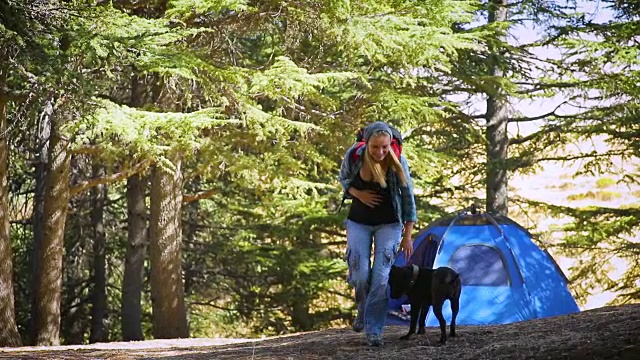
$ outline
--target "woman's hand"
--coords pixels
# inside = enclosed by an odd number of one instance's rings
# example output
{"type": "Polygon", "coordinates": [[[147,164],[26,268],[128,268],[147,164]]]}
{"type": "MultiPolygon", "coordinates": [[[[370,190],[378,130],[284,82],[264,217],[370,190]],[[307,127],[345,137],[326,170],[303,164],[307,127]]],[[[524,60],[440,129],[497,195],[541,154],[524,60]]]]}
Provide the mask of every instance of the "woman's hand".
{"type": "Polygon", "coordinates": [[[378,193],[374,191],[370,190],[359,190],[352,187],[349,189],[349,193],[353,196],[359,199],[361,202],[370,207],[373,208],[380,204],[382,201],[382,196],[378,193]]]}
{"type": "Polygon", "coordinates": [[[404,252],[405,258],[408,262],[409,261],[411,254],[412,256],[413,250],[413,243],[410,232],[408,235],[408,237],[406,233],[405,234],[402,239],[400,245],[400,251],[404,252]]]}
{"type": "Polygon", "coordinates": [[[403,235],[400,245],[400,249],[404,254],[407,261],[409,261],[410,257],[413,252],[413,247],[412,232],[414,224],[413,222],[404,222],[403,235]]]}

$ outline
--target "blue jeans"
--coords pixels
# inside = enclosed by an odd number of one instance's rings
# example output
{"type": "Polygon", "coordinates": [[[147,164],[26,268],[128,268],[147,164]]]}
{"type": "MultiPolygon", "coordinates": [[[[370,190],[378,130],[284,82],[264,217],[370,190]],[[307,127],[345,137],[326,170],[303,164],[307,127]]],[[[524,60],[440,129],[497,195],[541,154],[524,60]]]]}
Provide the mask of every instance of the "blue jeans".
{"type": "Polygon", "coordinates": [[[349,269],[348,282],[355,289],[356,301],[358,308],[359,316],[364,315],[364,330],[366,334],[381,334],[385,323],[388,307],[388,298],[387,289],[390,269],[395,260],[401,239],[403,226],[401,222],[374,226],[357,223],[346,219],[347,241],[347,250],[345,258],[349,269]],[[370,262],[372,246],[374,246],[373,267],[370,262]]]}

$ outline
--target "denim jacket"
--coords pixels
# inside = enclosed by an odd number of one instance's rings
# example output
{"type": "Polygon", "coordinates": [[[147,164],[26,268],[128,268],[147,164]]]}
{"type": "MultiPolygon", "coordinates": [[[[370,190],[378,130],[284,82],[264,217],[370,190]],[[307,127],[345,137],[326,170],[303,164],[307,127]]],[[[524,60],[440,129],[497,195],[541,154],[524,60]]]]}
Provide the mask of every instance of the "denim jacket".
{"type": "MultiPolygon", "coordinates": [[[[394,171],[387,172],[387,184],[391,193],[395,195],[392,199],[397,216],[403,222],[416,222],[417,218],[415,201],[413,193],[412,181],[410,175],[408,164],[404,156],[400,155],[400,160],[403,170],[408,182],[406,186],[401,185],[400,179],[394,171]]],[[[342,162],[339,174],[339,179],[344,191],[344,198],[352,198],[348,191],[349,187],[362,166],[363,152],[367,150],[365,145],[356,150],[360,156],[354,161],[351,153],[357,145],[353,145],[346,153],[342,162]]]]}

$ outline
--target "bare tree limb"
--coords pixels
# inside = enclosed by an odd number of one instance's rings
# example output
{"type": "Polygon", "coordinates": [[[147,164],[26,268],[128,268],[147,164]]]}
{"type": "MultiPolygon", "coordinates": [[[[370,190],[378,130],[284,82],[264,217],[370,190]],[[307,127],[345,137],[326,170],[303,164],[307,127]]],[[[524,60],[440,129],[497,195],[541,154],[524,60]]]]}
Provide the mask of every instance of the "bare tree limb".
{"type": "Polygon", "coordinates": [[[544,134],[547,134],[558,130],[562,127],[557,125],[555,126],[548,127],[546,128],[542,128],[542,130],[533,133],[524,137],[512,138],[509,139],[509,145],[513,145],[522,144],[529,141],[534,139],[544,134]]]}
{"type": "Polygon", "coordinates": [[[183,195],[183,203],[188,203],[200,200],[201,199],[207,198],[215,194],[218,191],[215,189],[211,189],[204,191],[191,195],[183,195]]]}
{"type": "Polygon", "coordinates": [[[585,85],[593,81],[594,80],[588,80],[572,82],[563,82],[542,84],[538,83],[522,82],[514,82],[515,85],[524,86],[531,86],[531,88],[519,90],[514,93],[519,94],[531,94],[540,91],[548,89],[558,89],[573,88],[578,86],[585,85]]]}
{"type": "Polygon", "coordinates": [[[74,197],[74,196],[91,188],[98,185],[112,183],[118,181],[123,180],[133,175],[142,171],[148,167],[152,162],[151,160],[145,160],[136,165],[123,170],[123,171],[98,178],[93,178],[82,182],[70,189],[70,197],[74,197]]]}
{"type": "Polygon", "coordinates": [[[217,305],[212,301],[205,302],[199,301],[193,301],[189,303],[192,305],[197,305],[210,307],[226,311],[234,311],[237,309],[235,309],[224,307],[217,305]]]}
{"type": "Polygon", "coordinates": [[[540,120],[546,118],[550,116],[558,116],[556,113],[559,109],[561,107],[564,105],[568,104],[568,101],[563,101],[563,102],[559,104],[551,111],[547,113],[540,115],[532,117],[511,118],[507,121],[510,123],[521,122],[526,122],[540,120]]]}
{"type": "Polygon", "coordinates": [[[568,161],[593,158],[593,159],[598,158],[617,156],[630,155],[631,150],[620,150],[618,151],[610,151],[603,153],[593,153],[581,154],[572,156],[568,156],[562,157],[563,156],[549,157],[545,157],[536,159],[537,162],[546,161],[568,161]]]}

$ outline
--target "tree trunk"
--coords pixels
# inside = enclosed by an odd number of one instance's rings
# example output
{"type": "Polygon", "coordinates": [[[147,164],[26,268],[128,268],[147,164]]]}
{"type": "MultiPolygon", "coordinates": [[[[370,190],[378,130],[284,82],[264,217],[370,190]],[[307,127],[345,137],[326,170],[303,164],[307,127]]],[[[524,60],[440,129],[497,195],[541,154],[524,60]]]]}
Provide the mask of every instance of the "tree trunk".
{"type": "Polygon", "coordinates": [[[145,194],[146,180],[139,175],[134,175],[127,180],[127,188],[126,192],[128,213],[128,240],[125,261],[121,307],[122,322],[121,320],[123,341],[144,340],[142,329],[142,317],[141,296],[144,280],[144,264],[147,244],[146,223],[145,217],[147,212],[145,201],[145,194]]]}
{"type": "Polygon", "coordinates": [[[64,232],[68,208],[69,192],[70,158],[68,154],[67,141],[60,136],[55,114],[52,119],[50,143],[50,153],[47,170],[45,176],[45,192],[43,217],[44,223],[42,246],[37,260],[40,265],[38,280],[39,285],[36,290],[36,346],[60,345],[60,309],[62,286],[62,268],[64,232]]]}
{"type": "MultiPolygon", "coordinates": [[[[186,220],[182,227],[183,235],[183,241],[187,242],[182,246],[187,254],[198,254],[199,250],[193,245],[197,243],[198,230],[200,222],[198,217],[201,213],[200,205],[199,201],[185,202],[182,211],[182,215],[181,219],[186,220]]],[[[206,271],[206,266],[199,256],[191,257],[183,256],[184,285],[185,295],[187,297],[197,291],[194,287],[195,282],[194,278],[206,271]]],[[[195,176],[189,183],[189,188],[185,191],[190,192],[198,192],[201,185],[201,180],[199,176],[195,176]]]]}
{"type": "MultiPolygon", "coordinates": [[[[7,103],[0,93],[0,325],[0,347],[11,346],[21,346],[21,339],[17,327],[15,319],[15,313],[13,283],[12,248],[10,234],[9,199],[8,190],[8,161],[9,149],[7,131],[8,133],[7,111],[6,113],[7,103]]],[[[0,78],[0,90],[4,82],[0,78]]],[[[0,72],[0,76],[4,75],[0,72]]]]}
{"type": "Polygon", "coordinates": [[[157,166],[152,170],[151,185],[150,242],[151,274],[151,287],[153,318],[153,333],[155,338],[184,338],[189,336],[184,299],[184,292],[181,261],[181,221],[182,187],[181,164],[179,157],[175,156],[173,160],[175,165],[175,169],[168,169],[157,166]]]}
{"type": "MultiPolygon", "coordinates": [[[[184,246],[188,253],[198,251],[192,248],[195,240],[196,240],[197,228],[197,219],[192,218],[197,218],[198,206],[198,201],[185,204],[183,210],[188,223],[183,226],[183,239],[187,242],[184,246]]],[[[189,296],[194,290],[193,281],[193,277],[199,267],[199,261],[193,261],[189,258],[183,258],[184,280],[184,291],[186,296],[189,296]]]]}
{"type": "MultiPolygon", "coordinates": [[[[127,341],[144,340],[142,328],[142,313],[141,296],[144,284],[144,264],[146,256],[148,238],[147,233],[146,219],[147,211],[145,199],[145,192],[147,179],[137,174],[127,179],[127,188],[126,192],[128,215],[128,239],[125,257],[125,267],[124,271],[121,307],[121,327],[123,340],[127,341]]],[[[131,88],[130,107],[141,107],[144,103],[144,95],[147,88],[142,78],[135,75],[131,77],[131,88]]]]}
{"type": "MultiPolygon", "coordinates": [[[[86,298],[83,290],[85,286],[84,282],[77,280],[82,278],[78,274],[85,274],[85,269],[81,267],[70,269],[66,267],[69,263],[65,261],[65,276],[63,280],[63,301],[61,309],[61,337],[64,341],[65,345],[80,345],[85,344],[86,336],[90,328],[90,318],[86,298]]],[[[78,260],[84,263],[84,258],[78,260]]]]}
{"type": "MultiPolygon", "coordinates": [[[[62,289],[61,320],[60,339],[67,345],[78,345],[85,344],[89,339],[91,327],[91,300],[93,282],[92,259],[93,252],[91,248],[94,239],[91,218],[83,215],[91,212],[92,198],[89,194],[82,194],[69,200],[69,213],[65,228],[62,289]]],[[[75,171],[84,165],[72,161],[69,184],[73,187],[84,179],[84,171],[75,171]]]]}
{"type": "Polygon", "coordinates": [[[293,304],[292,305],[290,315],[291,315],[292,325],[296,331],[308,331],[313,330],[314,322],[309,312],[309,305],[305,296],[302,296],[297,299],[292,299],[293,304]]]}
{"type": "MultiPolygon", "coordinates": [[[[104,210],[106,194],[106,186],[101,184],[92,188],[91,192],[92,198],[91,219],[93,230],[93,288],[92,299],[90,343],[102,342],[106,342],[108,338],[107,328],[105,323],[107,314],[107,299],[106,288],[107,284],[106,273],[106,238],[104,226],[104,210]]],[[[93,176],[95,178],[103,177],[105,173],[103,166],[98,165],[94,165],[93,176]]]]}
{"type": "MultiPolygon", "coordinates": [[[[486,192],[487,203],[486,212],[507,216],[508,212],[508,173],[506,165],[508,154],[508,135],[507,131],[508,117],[507,107],[508,101],[504,91],[498,88],[493,93],[488,94],[486,119],[488,125],[486,131],[487,143],[486,192]]],[[[491,0],[489,4],[489,23],[507,21],[507,0],[491,0]]],[[[502,77],[504,74],[499,63],[499,49],[494,46],[490,45],[489,70],[492,77],[502,77]]]]}
{"type": "Polygon", "coordinates": [[[31,345],[35,345],[37,329],[36,320],[38,318],[36,300],[36,294],[39,287],[39,281],[41,265],[39,262],[42,245],[44,229],[45,179],[49,154],[49,141],[51,130],[51,117],[53,113],[53,99],[49,99],[45,104],[43,111],[38,119],[37,146],[38,150],[35,157],[35,179],[34,211],[32,220],[33,226],[33,241],[30,260],[32,269],[31,278],[30,300],[31,308],[31,316],[29,320],[28,338],[31,345]]]}

